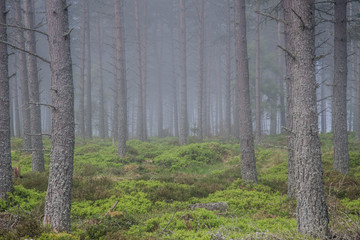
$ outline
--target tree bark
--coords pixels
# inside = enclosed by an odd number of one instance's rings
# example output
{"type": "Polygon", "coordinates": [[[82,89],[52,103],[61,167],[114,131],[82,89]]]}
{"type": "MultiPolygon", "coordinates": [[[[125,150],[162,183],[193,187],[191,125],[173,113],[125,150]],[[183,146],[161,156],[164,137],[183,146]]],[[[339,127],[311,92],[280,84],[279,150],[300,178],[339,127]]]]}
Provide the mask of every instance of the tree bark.
{"type": "MultiPolygon", "coordinates": [[[[260,16],[258,13],[256,16],[256,41],[255,72],[255,87],[256,117],[255,115],[256,121],[256,141],[259,142],[261,137],[261,111],[260,106],[261,108],[260,89],[260,16]]],[[[260,5],[259,0],[257,0],[256,3],[256,9],[259,13],[260,9],[260,5]]]]}
{"type": "Polygon", "coordinates": [[[251,116],[250,99],[249,78],[247,46],[246,29],[246,21],[245,0],[235,0],[234,11],[235,9],[235,43],[236,65],[236,73],[238,82],[240,98],[238,104],[239,104],[240,136],[241,160],[241,174],[243,179],[247,182],[257,182],[256,162],[255,158],[254,149],[253,132],[251,116]]]}
{"type": "MultiPolygon", "coordinates": [[[[7,193],[13,191],[12,174],[11,158],[10,135],[10,107],[9,90],[8,67],[8,58],[7,45],[0,42],[0,199],[4,199],[7,197],[7,193]]],[[[3,41],[7,41],[6,24],[6,1],[0,1],[0,39],[3,41]]]]}
{"type": "Polygon", "coordinates": [[[46,15],[49,39],[51,70],[51,91],[52,104],[55,108],[52,112],[52,145],[50,159],[50,166],[49,181],[45,205],[44,221],[44,225],[49,225],[57,232],[65,231],[70,232],[70,226],[71,197],[73,168],[73,163],[75,136],[74,111],[74,99],[72,71],[72,64],[70,48],[70,35],[68,19],[68,8],[66,0],[48,0],[46,3],[46,15]]]}
{"type": "Polygon", "coordinates": [[[107,137],[107,133],[105,129],[106,107],[104,101],[104,89],[103,68],[103,54],[102,56],[103,50],[103,32],[101,20],[100,15],[101,14],[97,13],[97,32],[98,40],[97,38],[98,48],[98,54],[99,74],[99,80],[100,84],[99,91],[99,136],[102,140],[103,139],[107,137]]]}
{"type": "Polygon", "coordinates": [[[296,188],[297,210],[297,229],[302,234],[306,234],[310,236],[325,239],[329,236],[328,222],[329,222],[324,186],[323,173],[321,157],[320,141],[318,135],[318,120],[316,96],[315,55],[315,0],[307,0],[301,1],[291,0],[291,8],[286,11],[291,11],[292,16],[290,26],[290,36],[293,46],[297,46],[291,50],[294,58],[292,69],[293,76],[292,89],[292,94],[293,106],[292,113],[293,117],[294,151],[296,188]]]}
{"type": "MultiPolygon", "coordinates": [[[[294,58],[290,55],[294,50],[294,44],[291,38],[291,29],[288,23],[284,25],[285,39],[285,48],[287,51],[285,55],[286,75],[285,73],[286,87],[286,104],[287,108],[286,115],[286,123],[288,139],[288,198],[295,198],[296,182],[295,177],[294,142],[294,136],[292,131],[293,127],[293,102],[292,95],[293,72],[294,58]]],[[[292,22],[291,4],[291,0],[284,0],[282,4],[283,4],[283,13],[285,22],[290,23],[292,22]]]]}
{"type": "Polygon", "coordinates": [[[199,22],[198,23],[198,65],[198,75],[199,73],[198,80],[197,93],[198,101],[197,105],[198,104],[197,108],[198,112],[198,122],[197,126],[198,130],[198,137],[199,141],[203,141],[203,117],[202,119],[203,113],[203,95],[204,83],[203,85],[204,79],[204,4],[205,6],[204,0],[200,0],[199,22]]]}
{"type": "MultiPolygon", "coordinates": [[[[14,78],[13,82],[14,82],[13,90],[14,104],[14,114],[15,122],[14,120],[15,133],[15,137],[20,137],[21,135],[20,117],[19,114],[19,100],[18,91],[18,83],[17,78],[14,78]]],[[[16,68],[17,67],[13,68],[16,69],[16,68]]],[[[17,63],[17,60],[16,61],[17,63]]]]}
{"type": "MultiPolygon", "coordinates": [[[[27,63],[28,77],[29,89],[30,111],[30,117],[31,135],[32,149],[34,149],[32,152],[32,171],[41,172],[45,171],[44,159],[42,150],[43,148],[41,125],[41,114],[40,105],[37,105],[40,101],[37,59],[36,57],[29,54],[27,54],[27,63]]],[[[34,29],[35,25],[34,6],[34,0],[24,1],[24,6],[25,12],[24,19],[25,27],[29,29],[34,29]]],[[[36,53],[36,37],[34,31],[27,30],[25,33],[25,37],[26,41],[25,48],[28,52],[36,53]]]]}
{"type": "Polygon", "coordinates": [[[144,122],[143,116],[144,112],[143,107],[143,85],[142,83],[143,79],[142,75],[143,71],[142,67],[143,69],[142,63],[143,63],[141,54],[142,52],[140,29],[139,14],[139,5],[138,0],[134,1],[135,12],[135,16],[136,36],[136,49],[137,53],[138,75],[138,98],[137,105],[136,134],[137,138],[141,140],[144,140],[144,132],[143,128],[144,126],[143,122],[144,122]]]}
{"type": "MultiPolygon", "coordinates": [[[[354,128],[356,135],[356,141],[359,142],[360,142],[360,74],[358,74],[356,81],[356,88],[355,107],[356,107],[355,114],[355,119],[354,128]]],[[[358,55],[357,53],[358,61],[358,73],[360,70],[360,42],[359,40],[357,44],[358,48],[358,55]]]]}
{"type": "Polygon", "coordinates": [[[117,102],[118,108],[118,138],[117,153],[119,157],[124,157],[126,154],[127,127],[127,91],[126,76],[125,53],[125,43],[124,38],[125,33],[123,15],[124,0],[114,0],[115,19],[116,47],[116,73],[117,85],[116,89],[118,93],[118,98],[117,102]]]}
{"type": "Polygon", "coordinates": [[[80,81],[79,108],[79,133],[80,137],[84,138],[85,136],[85,48],[86,26],[86,6],[85,8],[86,3],[85,0],[82,0],[81,5],[81,27],[80,48],[80,81]]]}
{"type": "Polygon", "coordinates": [[[147,15],[147,1],[144,1],[143,16],[143,23],[142,36],[141,38],[142,42],[141,47],[142,52],[141,56],[142,62],[142,80],[141,85],[142,83],[142,94],[143,94],[142,98],[143,104],[142,102],[143,110],[143,128],[142,126],[144,140],[148,139],[147,138],[147,93],[146,95],[147,89],[147,20],[148,22],[147,15]]]}
{"type": "Polygon", "coordinates": [[[188,132],[188,124],[187,95],[187,91],[186,56],[186,36],[185,13],[185,0],[179,0],[179,40],[180,48],[179,46],[180,52],[180,66],[181,88],[181,96],[180,119],[180,131],[179,142],[181,145],[186,144],[187,140],[188,132]]]}
{"type": "MultiPolygon", "coordinates": [[[[280,90],[279,92],[279,96],[280,102],[279,100],[280,106],[280,133],[284,133],[284,128],[286,125],[286,116],[285,105],[284,86],[283,66],[283,52],[279,47],[278,52],[278,57],[279,77],[279,86],[280,90]]],[[[279,20],[277,23],[277,36],[278,46],[282,46],[282,39],[281,35],[282,30],[281,28],[282,24],[279,20]]],[[[279,10],[277,14],[278,18],[281,19],[281,11],[279,10]]],[[[280,3],[281,0],[279,0],[280,3]]]]}
{"type": "Polygon", "coordinates": [[[347,31],[346,0],[335,0],[334,19],[334,67],[333,97],[332,106],[332,116],[333,132],[334,156],[333,169],[343,174],[347,174],[349,170],[348,137],[347,132],[347,102],[346,98],[347,82],[347,31]]]}
{"type": "Polygon", "coordinates": [[[226,68],[225,89],[225,137],[228,141],[230,139],[231,131],[231,54],[230,50],[231,46],[230,27],[231,27],[230,22],[231,22],[230,7],[230,0],[226,0],[226,68]]]}
{"type": "MultiPolygon", "coordinates": [[[[21,85],[22,107],[22,114],[23,136],[23,149],[32,149],[31,138],[31,128],[29,100],[29,95],[28,80],[26,64],[26,56],[24,52],[17,52],[19,66],[18,69],[18,78],[20,79],[21,85]]],[[[13,0],[13,8],[15,13],[15,17],[16,25],[23,26],[22,21],[21,4],[21,0],[13,0]]],[[[17,29],[16,40],[15,45],[20,48],[25,49],[25,41],[24,34],[22,29],[17,29]]]]}
{"type": "Polygon", "coordinates": [[[88,138],[92,138],[92,94],[91,67],[91,58],[90,27],[90,13],[89,9],[90,1],[86,1],[85,8],[85,14],[86,20],[85,18],[86,28],[86,68],[87,72],[86,77],[86,101],[85,120],[85,136],[88,138]]]}

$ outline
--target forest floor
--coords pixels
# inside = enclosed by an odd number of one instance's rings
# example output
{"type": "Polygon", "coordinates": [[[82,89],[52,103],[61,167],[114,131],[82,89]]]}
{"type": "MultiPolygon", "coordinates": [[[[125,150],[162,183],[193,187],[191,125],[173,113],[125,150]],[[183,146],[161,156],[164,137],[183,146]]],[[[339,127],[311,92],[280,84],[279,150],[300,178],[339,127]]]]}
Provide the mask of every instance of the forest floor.
{"type": "MultiPolygon", "coordinates": [[[[15,191],[7,201],[0,201],[0,239],[147,239],[312,239],[296,234],[296,202],[287,198],[287,159],[286,136],[266,136],[256,147],[258,184],[246,184],[241,180],[240,167],[240,151],[238,142],[226,142],[221,139],[210,139],[198,144],[194,138],[189,138],[189,145],[179,146],[176,138],[152,138],[146,142],[135,140],[128,140],[128,156],[123,159],[117,157],[115,145],[109,140],[76,140],[72,200],[72,234],[54,233],[43,227],[41,222],[47,186],[49,159],[49,152],[46,153],[46,173],[31,173],[31,155],[21,151],[22,143],[21,139],[12,139],[12,152],[13,166],[21,166],[22,178],[15,179],[15,191]],[[213,211],[202,208],[189,209],[189,204],[227,202],[228,208],[213,211]]],[[[354,135],[350,134],[349,139],[350,164],[351,170],[350,175],[344,176],[332,171],[332,134],[321,134],[325,184],[330,218],[330,227],[333,235],[340,239],[360,239],[360,143],[355,143],[354,135]]],[[[44,138],[45,147],[50,149],[50,141],[44,138]]]]}

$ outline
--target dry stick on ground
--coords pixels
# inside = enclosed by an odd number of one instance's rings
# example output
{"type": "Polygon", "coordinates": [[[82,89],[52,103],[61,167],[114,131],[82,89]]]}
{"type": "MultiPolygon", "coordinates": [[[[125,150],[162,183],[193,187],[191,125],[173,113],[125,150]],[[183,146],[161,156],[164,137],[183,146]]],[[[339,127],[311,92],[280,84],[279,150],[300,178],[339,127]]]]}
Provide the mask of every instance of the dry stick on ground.
{"type": "Polygon", "coordinates": [[[117,205],[118,203],[118,201],[116,201],[113,205],[104,216],[105,217],[112,212],[117,205]]]}

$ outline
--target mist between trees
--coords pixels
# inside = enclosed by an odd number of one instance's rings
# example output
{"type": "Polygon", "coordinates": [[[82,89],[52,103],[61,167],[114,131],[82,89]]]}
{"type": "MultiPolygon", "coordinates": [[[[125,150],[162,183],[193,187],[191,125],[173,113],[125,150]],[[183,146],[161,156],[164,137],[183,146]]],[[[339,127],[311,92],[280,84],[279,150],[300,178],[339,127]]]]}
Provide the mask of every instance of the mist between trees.
{"type": "MultiPolygon", "coordinates": [[[[254,141],[260,142],[264,135],[289,134],[289,195],[306,205],[311,205],[310,197],[320,199],[317,213],[311,213],[309,218],[316,218],[316,224],[304,216],[306,209],[298,208],[299,232],[328,235],[328,218],[324,196],[320,149],[318,132],[334,132],[334,168],[345,175],[349,170],[347,131],[355,131],[359,141],[360,124],[359,29],[358,15],[360,7],[358,3],[336,0],[334,4],[330,2],[277,0],[256,1],[220,0],[135,0],[131,1],[115,0],[71,0],[61,1],[68,17],[68,26],[62,37],[70,37],[72,72],[63,73],[60,68],[58,74],[71,74],[73,80],[63,79],[65,83],[73,84],[74,97],[73,116],[68,115],[69,124],[74,124],[75,135],[81,139],[99,138],[104,139],[109,138],[118,144],[117,154],[121,157],[126,156],[126,141],[133,138],[144,140],[155,136],[160,138],[170,136],[178,137],[180,145],[186,144],[190,137],[201,141],[206,138],[217,137],[226,140],[240,140],[243,178],[250,182],[257,182],[254,149],[254,141]],[[306,173],[315,181],[304,185],[297,181],[303,170],[313,167],[315,171],[306,173]],[[307,184],[315,184],[320,188],[310,191],[307,184]],[[311,165],[303,159],[312,159],[311,165]]],[[[8,0],[7,23],[3,20],[2,27],[7,26],[8,39],[2,39],[8,46],[10,113],[10,136],[24,138],[24,150],[33,154],[33,171],[44,171],[41,133],[52,135],[53,141],[57,114],[61,105],[55,106],[62,99],[55,100],[63,86],[55,78],[54,62],[63,55],[50,55],[48,42],[53,27],[45,14],[45,1],[26,1],[8,0]]],[[[69,229],[70,223],[58,229],[69,229]]],[[[46,204],[46,211],[51,211],[51,206],[46,204]]],[[[50,218],[43,221],[53,224],[50,218]]],[[[73,111],[69,108],[63,111],[73,111]]]]}

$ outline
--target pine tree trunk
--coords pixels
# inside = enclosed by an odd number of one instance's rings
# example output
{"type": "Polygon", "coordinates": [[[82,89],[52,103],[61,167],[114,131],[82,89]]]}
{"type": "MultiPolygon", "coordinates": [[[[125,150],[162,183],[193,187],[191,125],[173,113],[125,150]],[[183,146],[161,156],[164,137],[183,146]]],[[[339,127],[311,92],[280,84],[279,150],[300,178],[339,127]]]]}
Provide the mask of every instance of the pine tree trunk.
{"type": "MultiPolygon", "coordinates": [[[[280,92],[279,90],[280,106],[280,132],[282,133],[284,132],[284,128],[286,125],[286,119],[285,102],[284,98],[285,98],[284,90],[284,86],[283,65],[283,52],[279,47],[278,52],[278,57],[279,77],[279,84],[280,92]]],[[[282,23],[278,20],[277,27],[277,42],[278,46],[282,46],[282,27],[281,29],[282,23]]],[[[281,11],[279,10],[277,14],[278,18],[281,19],[281,11]]],[[[279,4],[281,4],[281,0],[279,0],[279,4]]]]}
{"type": "Polygon", "coordinates": [[[157,134],[159,138],[163,137],[163,118],[164,120],[163,111],[163,98],[162,94],[163,74],[162,65],[163,67],[162,60],[163,44],[162,29],[160,29],[160,42],[161,48],[159,52],[158,45],[158,41],[156,40],[156,36],[158,23],[155,23],[154,38],[154,49],[156,57],[157,69],[157,75],[158,73],[157,80],[157,128],[158,132],[157,134]]]}
{"type": "Polygon", "coordinates": [[[137,54],[138,76],[138,99],[137,103],[136,134],[137,138],[141,140],[144,140],[144,134],[143,136],[144,131],[143,129],[144,125],[143,123],[144,121],[143,116],[144,112],[143,107],[143,85],[142,83],[143,79],[142,75],[143,71],[142,60],[141,52],[142,54],[141,39],[140,31],[139,14],[139,5],[138,0],[134,0],[135,10],[135,15],[136,37],[136,48],[137,54]]]}
{"type": "Polygon", "coordinates": [[[230,139],[231,131],[231,56],[230,47],[231,43],[230,30],[231,15],[230,14],[230,0],[226,0],[226,69],[225,90],[225,137],[228,141],[230,139]]]}
{"type": "Polygon", "coordinates": [[[98,51],[99,76],[99,80],[100,84],[99,91],[99,136],[102,140],[103,139],[107,137],[107,133],[105,130],[105,125],[106,107],[104,101],[104,89],[103,68],[103,58],[102,54],[103,50],[103,32],[101,20],[100,15],[101,14],[97,13],[97,20],[98,18],[97,25],[97,33],[98,38],[97,40],[99,53],[98,51]]]}
{"type": "Polygon", "coordinates": [[[178,89],[177,85],[178,85],[177,81],[177,77],[175,69],[175,62],[174,43],[173,28],[170,29],[171,47],[171,55],[172,75],[173,80],[172,84],[173,104],[173,113],[174,131],[174,135],[175,137],[179,137],[179,132],[178,113],[178,96],[177,89],[178,89]]]}
{"type": "Polygon", "coordinates": [[[85,137],[85,48],[86,26],[86,0],[82,0],[81,5],[82,5],[81,10],[81,27],[80,48],[80,82],[79,107],[79,136],[83,138],[85,137]]]}
{"type": "MultiPolygon", "coordinates": [[[[356,88],[355,107],[356,107],[355,114],[355,119],[354,128],[356,136],[356,141],[359,142],[360,142],[360,74],[358,74],[356,81],[356,88]]],[[[358,61],[358,73],[360,70],[360,42],[359,40],[357,44],[358,48],[358,55],[357,53],[358,61]]]]}
{"type": "Polygon", "coordinates": [[[198,115],[198,122],[197,126],[198,130],[198,137],[199,141],[203,141],[203,121],[202,117],[203,109],[203,89],[204,83],[203,85],[204,79],[204,4],[205,6],[204,0],[200,0],[200,10],[199,14],[198,31],[198,65],[199,63],[198,70],[199,72],[197,89],[198,107],[197,105],[198,115]]]}
{"type": "Polygon", "coordinates": [[[71,192],[72,188],[73,163],[75,136],[74,111],[74,98],[72,72],[72,64],[70,48],[70,40],[68,18],[68,10],[66,0],[48,0],[46,3],[46,15],[49,40],[51,68],[51,91],[52,104],[54,108],[52,112],[52,146],[50,160],[50,166],[49,181],[45,205],[44,221],[44,225],[50,225],[56,232],[70,231],[71,192]]]}
{"type": "Polygon", "coordinates": [[[188,125],[187,94],[186,59],[186,37],[185,14],[185,0],[179,0],[179,40],[180,48],[179,46],[180,52],[180,66],[181,88],[181,93],[180,91],[181,96],[180,117],[180,131],[179,142],[181,145],[186,144],[187,140],[188,132],[188,125]]]}
{"type": "MultiPolygon", "coordinates": [[[[14,82],[13,92],[14,98],[14,114],[15,122],[14,120],[15,132],[15,137],[19,137],[21,136],[21,132],[20,119],[19,112],[20,106],[19,108],[19,103],[18,98],[19,100],[18,91],[18,82],[17,78],[14,78],[13,82],[14,82]]],[[[16,58],[18,58],[17,56],[16,58]]],[[[15,67],[14,69],[16,69],[15,67]]],[[[17,60],[16,61],[17,63],[17,60]]]]}
{"type": "MultiPolygon", "coordinates": [[[[8,67],[8,58],[7,45],[0,42],[0,199],[5,199],[7,196],[7,192],[13,192],[12,173],[11,158],[10,135],[10,107],[9,90],[8,67]]],[[[0,1],[0,40],[7,41],[6,25],[6,1],[0,1]]]]}
{"type": "MultiPolygon", "coordinates": [[[[256,16],[256,41],[255,72],[255,87],[256,117],[255,115],[256,123],[256,140],[259,141],[261,136],[261,112],[260,105],[261,107],[260,90],[260,16],[258,13],[256,16]]],[[[260,5],[259,0],[257,0],[256,3],[256,7],[257,11],[260,11],[260,5]]]]}
{"type": "MultiPolygon", "coordinates": [[[[295,177],[294,142],[294,137],[292,133],[293,125],[293,107],[292,92],[293,74],[293,70],[294,60],[290,54],[294,51],[294,47],[293,42],[291,39],[291,30],[292,30],[288,24],[284,24],[285,38],[285,47],[288,51],[285,55],[286,75],[285,73],[286,85],[286,104],[287,108],[286,115],[286,123],[288,138],[288,191],[287,193],[289,198],[295,198],[296,182],[295,177]]],[[[285,22],[292,22],[291,4],[291,0],[283,0],[283,13],[285,22]]]]}
{"type": "Polygon", "coordinates": [[[142,88],[142,100],[143,112],[142,116],[143,120],[143,125],[142,129],[143,133],[142,133],[144,140],[146,140],[148,135],[147,130],[147,93],[146,95],[147,89],[147,20],[148,22],[147,15],[147,1],[144,1],[143,16],[143,25],[141,41],[142,40],[141,48],[142,54],[141,53],[142,65],[142,82],[141,80],[142,88]]]}
{"type": "Polygon", "coordinates": [[[118,107],[118,139],[117,152],[118,156],[122,158],[126,155],[127,126],[127,91],[126,76],[125,53],[125,35],[124,37],[125,32],[124,25],[123,14],[124,0],[114,0],[115,19],[116,47],[116,75],[117,85],[116,89],[118,93],[118,99],[117,103],[118,107]]]}
{"type": "Polygon", "coordinates": [[[323,173],[321,157],[320,141],[318,135],[318,120],[316,96],[315,57],[315,13],[314,0],[309,0],[299,1],[291,0],[291,12],[292,16],[290,36],[294,48],[292,53],[294,58],[292,69],[293,76],[292,89],[292,94],[293,106],[292,113],[293,117],[294,151],[295,168],[297,211],[297,228],[300,233],[324,239],[329,236],[328,221],[329,223],[324,186],[323,173]]]}
{"type": "Polygon", "coordinates": [[[234,11],[235,9],[235,43],[236,65],[236,73],[238,82],[240,99],[239,102],[240,138],[241,158],[241,175],[245,182],[257,182],[256,162],[255,157],[251,114],[250,101],[249,79],[248,60],[247,48],[246,27],[245,0],[235,0],[234,11]]]}
{"type": "MultiPolygon", "coordinates": [[[[30,111],[31,138],[32,146],[32,171],[36,171],[41,172],[45,171],[44,158],[42,149],[43,149],[41,125],[41,114],[40,105],[37,105],[40,101],[39,85],[38,74],[37,61],[36,57],[29,54],[27,54],[27,65],[28,75],[29,91],[30,111]]],[[[24,2],[24,6],[25,12],[24,19],[25,27],[32,30],[35,26],[34,5],[34,0],[29,0],[24,2]]],[[[25,31],[25,36],[26,42],[25,49],[29,52],[36,53],[36,37],[34,31],[25,31]]]]}
{"type": "MultiPolygon", "coordinates": [[[[22,106],[22,114],[23,136],[23,149],[32,149],[31,138],[31,128],[29,100],[29,93],[28,80],[26,64],[26,55],[22,52],[17,52],[18,60],[18,76],[20,79],[21,86],[22,106]]],[[[13,0],[13,7],[15,14],[15,20],[17,25],[23,26],[22,21],[21,4],[21,0],[13,0]]],[[[16,39],[15,43],[17,47],[24,49],[25,47],[25,40],[23,30],[17,29],[16,39]]]]}
{"type": "Polygon", "coordinates": [[[332,112],[332,116],[334,152],[334,156],[333,169],[343,174],[347,174],[349,170],[348,137],[347,132],[347,102],[346,98],[347,82],[347,33],[346,4],[347,0],[335,0],[334,22],[334,72],[332,112]]]}
{"type": "Polygon", "coordinates": [[[85,13],[86,21],[85,19],[86,27],[86,68],[87,72],[86,77],[86,101],[85,120],[85,136],[88,138],[92,138],[92,94],[91,67],[91,58],[90,27],[90,13],[89,9],[90,1],[86,1],[85,8],[85,13]]]}

